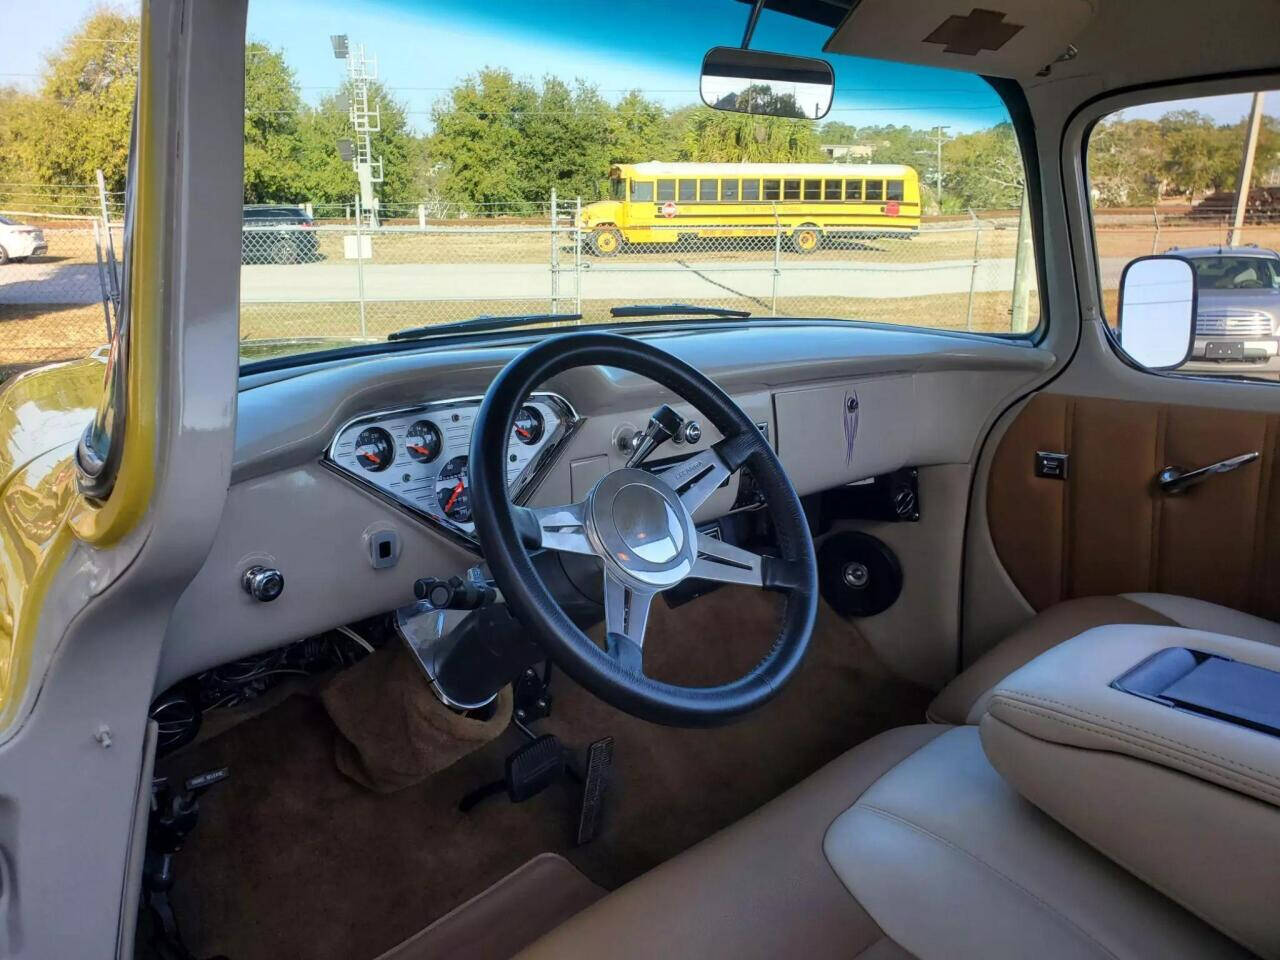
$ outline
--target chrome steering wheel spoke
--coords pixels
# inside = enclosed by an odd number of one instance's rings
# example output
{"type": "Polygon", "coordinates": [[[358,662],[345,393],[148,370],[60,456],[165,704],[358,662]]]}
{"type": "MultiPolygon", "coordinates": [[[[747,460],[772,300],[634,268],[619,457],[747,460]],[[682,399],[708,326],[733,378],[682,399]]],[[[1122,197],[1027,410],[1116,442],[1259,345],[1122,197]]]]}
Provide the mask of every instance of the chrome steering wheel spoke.
{"type": "Polygon", "coordinates": [[[727,583],[743,584],[758,587],[764,587],[764,558],[760,555],[730,544],[704,533],[698,533],[697,558],[690,573],[691,577],[727,583]]]}
{"type": "Polygon", "coordinates": [[[649,611],[655,592],[637,588],[624,582],[606,569],[604,576],[604,599],[607,653],[622,667],[632,673],[643,673],[642,650],[649,611]]]}
{"type": "Polygon", "coordinates": [[[734,472],[724,460],[718,450],[713,445],[661,472],[659,476],[674,489],[685,506],[691,514],[707,500],[734,472]]]}
{"type": "Polygon", "coordinates": [[[597,552],[591,544],[586,531],[586,500],[572,504],[547,507],[512,507],[517,525],[526,546],[530,548],[545,548],[562,552],[593,555],[597,552]]]}

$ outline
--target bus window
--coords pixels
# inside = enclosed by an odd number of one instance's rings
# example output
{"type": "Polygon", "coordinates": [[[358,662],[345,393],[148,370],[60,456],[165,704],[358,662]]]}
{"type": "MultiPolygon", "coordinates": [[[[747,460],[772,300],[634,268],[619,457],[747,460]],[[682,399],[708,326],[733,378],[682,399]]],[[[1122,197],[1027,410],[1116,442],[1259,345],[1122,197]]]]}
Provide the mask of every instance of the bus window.
{"type": "Polygon", "coordinates": [[[883,188],[884,182],[877,180],[866,180],[866,190],[865,199],[869,202],[877,202],[883,200],[883,188]]]}
{"type": "Polygon", "coordinates": [[[678,183],[678,200],[681,202],[693,202],[696,198],[696,193],[697,181],[692,179],[681,179],[678,183]]]}
{"type": "Polygon", "coordinates": [[[786,179],[784,183],[783,199],[788,201],[795,200],[799,200],[801,196],[801,181],[798,179],[786,179]]]}
{"type": "Polygon", "coordinates": [[[742,180],[741,193],[741,197],[744,202],[756,202],[760,200],[760,181],[754,179],[742,180]]]}
{"type": "Polygon", "coordinates": [[[767,179],[763,181],[764,197],[765,201],[775,201],[780,199],[780,181],[776,179],[767,179]]]}
{"type": "Polygon", "coordinates": [[[845,201],[861,201],[863,193],[863,180],[845,180],[845,201]]]}
{"type": "Polygon", "coordinates": [[[904,180],[888,180],[886,183],[886,199],[890,201],[902,201],[904,196],[904,180]]]}
{"type": "Polygon", "coordinates": [[[723,202],[736,202],[739,198],[739,181],[735,179],[725,179],[720,181],[720,197],[723,202]]]}
{"type": "Polygon", "coordinates": [[[672,179],[661,179],[657,181],[657,202],[669,202],[675,200],[675,181],[672,179]]]}
{"type": "Polygon", "coordinates": [[[842,182],[839,180],[824,180],[824,194],[823,199],[827,201],[841,201],[842,182]]]}
{"type": "Polygon", "coordinates": [[[631,192],[631,202],[652,202],[654,198],[654,184],[651,182],[642,182],[632,181],[631,192]]]}
{"type": "Polygon", "coordinates": [[[624,200],[626,196],[626,180],[621,178],[612,180],[612,198],[616,200],[624,200]]]}
{"type": "Polygon", "coordinates": [[[804,200],[809,201],[817,201],[822,199],[822,181],[817,179],[809,180],[804,180],[804,200]]]}
{"type": "Polygon", "coordinates": [[[718,181],[715,179],[699,179],[698,198],[699,202],[716,202],[717,198],[717,185],[718,181]]]}

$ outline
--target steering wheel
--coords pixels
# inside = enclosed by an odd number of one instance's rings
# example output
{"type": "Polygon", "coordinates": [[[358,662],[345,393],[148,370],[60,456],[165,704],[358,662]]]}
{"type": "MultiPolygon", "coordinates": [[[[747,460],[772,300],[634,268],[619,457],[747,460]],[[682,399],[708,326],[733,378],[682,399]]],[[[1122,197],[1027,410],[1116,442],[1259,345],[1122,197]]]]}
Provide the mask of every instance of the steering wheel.
{"type": "Polygon", "coordinates": [[[470,448],[469,469],[474,522],[489,567],[511,610],[567,674],[607,703],[643,719],[667,725],[710,727],[755,709],[776,695],[798,667],[808,646],[817,609],[817,570],[811,535],[796,492],[764,435],[728,395],[694,368],[646,342],[612,334],[582,332],[550,338],[532,346],[508,364],[491,384],[477,415],[470,448]],[[586,365],[610,366],[646,376],[687,400],[718,429],[723,439],[657,475],[637,468],[622,468],[605,475],[582,501],[564,506],[527,508],[510,503],[506,471],[507,444],[518,409],[535,387],[556,374],[586,365]],[[718,686],[688,687],[658,681],[643,675],[642,652],[648,610],[655,595],[689,577],[779,590],[786,595],[780,630],[769,652],[749,673],[718,686]],[[748,465],[773,518],[780,557],[762,556],[696,532],[692,513],[741,466],[748,465]],[[602,562],[606,647],[597,646],[565,613],[537,574],[528,550],[539,548],[595,556],[602,562]]]}

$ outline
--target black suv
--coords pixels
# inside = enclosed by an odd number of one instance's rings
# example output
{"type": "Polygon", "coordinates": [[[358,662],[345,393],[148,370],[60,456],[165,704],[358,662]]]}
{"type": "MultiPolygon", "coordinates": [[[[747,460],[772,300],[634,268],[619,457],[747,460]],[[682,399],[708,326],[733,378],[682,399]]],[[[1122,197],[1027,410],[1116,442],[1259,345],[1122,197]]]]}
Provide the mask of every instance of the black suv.
{"type": "Polygon", "coordinates": [[[313,219],[297,206],[248,206],[243,207],[242,263],[266,263],[289,264],[319,260],[318,245],[313,219]]]}

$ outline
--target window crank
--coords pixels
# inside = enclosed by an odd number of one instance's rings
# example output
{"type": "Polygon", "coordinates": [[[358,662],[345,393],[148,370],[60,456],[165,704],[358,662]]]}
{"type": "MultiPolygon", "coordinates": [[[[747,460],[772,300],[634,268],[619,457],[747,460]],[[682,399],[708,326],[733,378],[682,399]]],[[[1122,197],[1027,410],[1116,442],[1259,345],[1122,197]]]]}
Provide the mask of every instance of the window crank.
{"type": "Polygon", "coordinates": [[[1161,491],[1167,495],[1178,495],[1216,475],[1230,472],[1258,459],[1260,455],[1256,450],[1223,460],[1205,467],[1189,471],[1177,466],[1167,466],[1156,475],[1156,482],[1161,491]]]}

